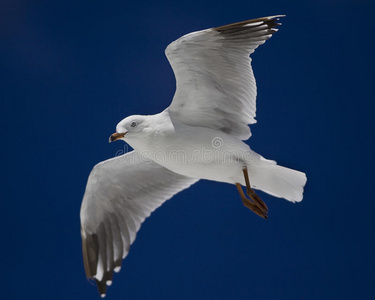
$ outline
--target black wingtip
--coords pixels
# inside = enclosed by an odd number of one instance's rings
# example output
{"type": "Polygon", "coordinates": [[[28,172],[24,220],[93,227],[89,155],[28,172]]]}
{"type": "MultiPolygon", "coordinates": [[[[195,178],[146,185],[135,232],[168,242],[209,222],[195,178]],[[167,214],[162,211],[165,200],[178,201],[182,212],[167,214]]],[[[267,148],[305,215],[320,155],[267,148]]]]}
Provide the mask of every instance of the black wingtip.
{"type": "Polygon", "coordinates": [[[273,16],[263,17],[260,18],[252,19],[234,23],[217,27],[213,28],[213,30],[220,32],[226,31],[229,30],[237,29],[249,24],[255,23],[262,22],[262,24],[266,24],[271,28],[281,25],[281,23],[278,23],[279,18],[285,17],[287,15],[277,15],[273,16]]]}
{"type": "Polygon", "coordinates": [[[104,272],[103,277],[99,280],[95,279],[96,285],[99,293],[102,298],[104,298],[106,295],[108,285],[109,287],[112,283],[113,277],[113,271],[111,270],[109,271],[104,272]]]}
{"type": "Polygon", "coordinates": [[[107,287],[105,280],[102,279],[101,281],[97,280],[95,280],[96,282],[96,284],[100,295],[103,299],[106,295],[107,287]]]}

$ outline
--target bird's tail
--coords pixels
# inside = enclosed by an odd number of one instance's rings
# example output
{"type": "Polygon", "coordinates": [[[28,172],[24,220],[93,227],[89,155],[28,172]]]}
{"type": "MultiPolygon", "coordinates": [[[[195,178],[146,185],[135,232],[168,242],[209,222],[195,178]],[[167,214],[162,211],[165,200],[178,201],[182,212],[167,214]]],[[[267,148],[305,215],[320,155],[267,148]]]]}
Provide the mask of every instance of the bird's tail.
{"type": "Polygon", "coordinates": [[[275,161],[265,159],[260,156],[260,161],[256,164],[252,164],[248,166],[251,186],[255,189],[258,189],[277,197],[284,198],[292,202],[300,202],[303,197],[303,192],[307,179],[305,173],[284,167],[277,165],[275,161]]]}

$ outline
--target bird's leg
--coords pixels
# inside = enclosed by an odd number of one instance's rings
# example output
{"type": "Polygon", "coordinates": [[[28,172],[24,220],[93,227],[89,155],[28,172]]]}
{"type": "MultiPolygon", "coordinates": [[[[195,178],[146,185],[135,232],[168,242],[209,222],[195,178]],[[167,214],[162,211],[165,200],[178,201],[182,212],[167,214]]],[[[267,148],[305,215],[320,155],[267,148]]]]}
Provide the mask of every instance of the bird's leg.
{"type": "Polygon", "coordinates": [[[247,194],[262,211],[266,214],[268,213],[268,208],[267,206],[255,192],[251,187],[247,169],[246,166],[243,170],[244,178],[245,178],[246,188],[247,194]]]}
{"type": "Polygon", "coordinates": [[[236,186],[240,195],[241,198],[244,205],[245,206],[261,217],[267,219],[268,217],[267,212],[263,211],[259,206],[254,203],[249,199],[246,197],[242,189],[242,187],[240,183],[236,183],[236,186]]]}

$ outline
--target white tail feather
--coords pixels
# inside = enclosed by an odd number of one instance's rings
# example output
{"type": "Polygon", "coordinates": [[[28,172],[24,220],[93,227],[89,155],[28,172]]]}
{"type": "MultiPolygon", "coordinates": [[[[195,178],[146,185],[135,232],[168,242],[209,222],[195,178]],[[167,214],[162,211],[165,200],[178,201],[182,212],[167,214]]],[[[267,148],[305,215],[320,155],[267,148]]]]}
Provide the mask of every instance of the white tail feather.
{"type": "Polygon", "coordinates": [[[251,186],[255,189],[258,189],[277,197],[284,198],[292,202],[300,202],[303,197],[303,190],[307,180],[305,173],[284,167],[277,165],[275,161],[264,159],[262,156],[259,163],[255,165],[253,164],[249,165],[249,174],[251,186]]]}

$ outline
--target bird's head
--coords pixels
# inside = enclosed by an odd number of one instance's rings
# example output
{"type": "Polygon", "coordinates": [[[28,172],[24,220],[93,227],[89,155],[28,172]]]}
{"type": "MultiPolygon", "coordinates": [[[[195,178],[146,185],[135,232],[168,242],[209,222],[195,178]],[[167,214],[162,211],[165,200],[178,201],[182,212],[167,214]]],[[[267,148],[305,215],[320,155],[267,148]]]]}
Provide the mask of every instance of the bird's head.
{"type": "Polygon", "coordinates": [[[147,116],[134,115],[132,116],[127,117],[118,123],[116,127],[116,132],[110,136],[109,141],[110,142],[112,142],[120,139],[124,140],[129,137],[135,137],[145,130],[148,126],[148,122],[146,121],[147,117],[147,116]]]}

